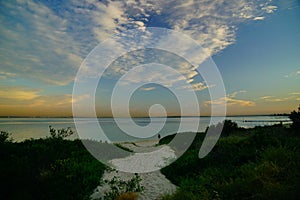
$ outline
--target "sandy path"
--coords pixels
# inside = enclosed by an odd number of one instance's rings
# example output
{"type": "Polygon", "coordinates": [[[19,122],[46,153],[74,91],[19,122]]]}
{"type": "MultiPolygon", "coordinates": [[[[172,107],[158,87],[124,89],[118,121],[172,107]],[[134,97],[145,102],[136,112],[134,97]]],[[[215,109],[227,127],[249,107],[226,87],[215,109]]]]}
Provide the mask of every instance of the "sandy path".
{"type": "MultiPolygon", "coordinates": [[[[176,158],[175,153],[169,146],[165,145],[159,146],[155,146],[158,141],[141,141],[143,142],[129,143],[121,143],[121,145],[126,147],[138,153],[124,158],[110,160],[112,164],[123,171],[131,171],[140,172],[151,171],[151,169],[159,169],[163,165],[166,160],[176,158]]],[[[159,170],[155,171],[146,173],[138,173],[142,180],[141,185],[145,188],[143,192],[139,194],[139,200],[151,200],[160,199],[158,198],[165,194],[170,194],[176,191],[176,186],[171,183],[159,170]]],[[[130,180],[135,174],[125,172],[117,171],[106,171],[103,176],[103,180],[111,180],[114,176],[118,177],[122,180],[130,180]]],[[[104,193],[110,189],[108,185],[98,186],[95,190],[93,194],[91,195],[92,199],[98,199],[102,197],[104,193]]]]}

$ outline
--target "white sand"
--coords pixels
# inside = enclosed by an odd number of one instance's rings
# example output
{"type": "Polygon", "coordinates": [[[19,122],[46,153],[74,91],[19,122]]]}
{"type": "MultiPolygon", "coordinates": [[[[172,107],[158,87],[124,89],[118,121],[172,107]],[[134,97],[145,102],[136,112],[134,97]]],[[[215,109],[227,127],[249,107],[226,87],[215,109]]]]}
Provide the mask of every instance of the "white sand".
{"type": "MultiPolygon", "coordinates": [[[[139,200],[150,200],[159,199],[162,195],[174,193],[177,187],[171,183],[159,170],[163,166],[165,166],[165,163],[175,158],[176,158],[175,152],[168,145],[155,146],[157,143],[157,141],[143,141],[141,142],[135,142],[135,144],[129,143],[121,143],[121,145],[130,149],[137,153],[127,157],[118,159],[114,159],[110,161],[119,171],[105,171],[105,172],[102,178],[104,180],[111,180],[114,176],[118,177],[122,180],[129,180],[135,175],[132,173],[127,172],[138,172],[142,180],[141,185],[145,188],[143,192],[139,194],[139,200]]],[[[105,192],[111,190],[107,184],[103,186],[98,186],[95,190],[93,194],[91,195],[92,199],[98,199],[103,196],[105,192]]]]}

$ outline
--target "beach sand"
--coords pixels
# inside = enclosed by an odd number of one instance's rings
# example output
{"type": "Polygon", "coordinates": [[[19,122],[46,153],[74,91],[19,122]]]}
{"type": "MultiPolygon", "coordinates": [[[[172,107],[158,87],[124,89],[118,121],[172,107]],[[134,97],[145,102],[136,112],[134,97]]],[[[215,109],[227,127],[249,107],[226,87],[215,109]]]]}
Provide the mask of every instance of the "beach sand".
{"type": "MultiPolygon", "coordinates": [[[[118,170],[106,170],[102,178],[104,180],[111,180],[114,176],[118,177],[122,180],[130,180],[134,175],[134,173],[127,173],[130,172],[137,172],[141,178],[141,185],[144,186],[144,191],[140,193],[138,199],[141,200],[151,200],[158,199],[162,196],[166,194],[173,194],[176,190],[176,186],[169,181],[159,170],[167,162],[171,160],[176,158],[175,152],[169,146],[165,145],[155,146],[159,142],[155,140],[150,141],[143,141],[131,143],[128,142],[120,143],[121,145],[134,151],[135,154],[127,157],[118,159],[114,159],[110,161],[118,170]]],[[[96,188],[91,196],[92,199],[98,199],[103,197],[104,193],[110,190],[109,186],[105,184],[96,188]]]]}

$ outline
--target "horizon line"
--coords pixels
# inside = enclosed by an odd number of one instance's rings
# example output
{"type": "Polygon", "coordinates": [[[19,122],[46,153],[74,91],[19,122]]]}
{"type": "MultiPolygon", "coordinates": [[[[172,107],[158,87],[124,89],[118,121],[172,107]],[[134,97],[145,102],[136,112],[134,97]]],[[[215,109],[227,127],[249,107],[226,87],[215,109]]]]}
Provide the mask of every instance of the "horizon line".
{"type": "MultiPolygon", "coordinates": [[[[198,116],[188,115],[180,116],[182,115],[166,116],[152,116],[154,117],[146,116],[132,116],[128,117],[120,116],[113,117],[115,116],[97,116],[97,118],[168,118],[195,117],[234,117],[253,116],[287,116],[290,114],[288,113],[274,113],[272,114],[253,114],[245,115],[247,114],[242,114],[224,115],[226,116],[218,115],[213,116],[209,115],[202,115],[198,116]]],[[[91,116],[81,116],[77,117],[71,116],[31,116],[13,115],[2,115],[0,118],[94,118],[91,116]]]]}

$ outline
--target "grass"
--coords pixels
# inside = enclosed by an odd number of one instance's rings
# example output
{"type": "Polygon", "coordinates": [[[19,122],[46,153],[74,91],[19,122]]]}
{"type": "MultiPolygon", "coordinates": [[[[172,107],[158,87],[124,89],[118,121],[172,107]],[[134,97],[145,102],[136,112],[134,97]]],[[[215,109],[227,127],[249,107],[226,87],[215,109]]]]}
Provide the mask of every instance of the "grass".
{"type": "MultiPolygon", "coordinates": [[[[205,135],[204,133],[198,133],[189,149],[175,162],[160,170],[168,179],[179,187],[175,194],[163,196],[163,200],[172,200],[237,199],[257,199],[261,200],[274,199],[300,199],[300,143],[299,130],[289,128],[282,126],[258,127],[251,129],[242,129],[229,124],[230,131],[224,126],[225,132],[212,151],[203,159],[198,159],[198,153],[205,135]]],[[[91,156],[79,140],[64,140],[58,132],[53,137],[35,140],[28,140],[17,143],[12,141],[6,132],[0,132],[0,199],[88,199],[100,181],[106,167],[97,160],[91,156]]],[[[126,190],[124,192],[115,196],[116,199],[137,199],[136,191],[126,190]]],[[[174,134],[161,139],[159,144],[167,144],[173,139],[174,134]]],[[[137,181],[133,181],[133,188],[136,188],[137,181]]],[[[125,183],[127,188],[132,184],[125,183]]],[[[68,128],[62,134],[68,133],[68,128]]],[[[118,181],[112,184],[122,184],[118,181]]]]}
{"type": "MultiPolygon", "coordinates": [[[[166,200],[193,199],[197,200],[206,199],[291,199],[300,199],[300,139],[298,133],[282,126],[273,126],[269,127],[258,127],[251,129],[236,129],[230,135],[221,137],[213,150],[203,159],[198,159],[198,153],[204,137],[204,134],[199,133],[191,146],[186,153],[175,162],[161,170],[166,177],[179,187],[178,191],[173,195],[167,195],[162,199],[166,200]]],[[[161,144],[167,143],[173,136],[168,136],[160,141],[161,144]]]]}

